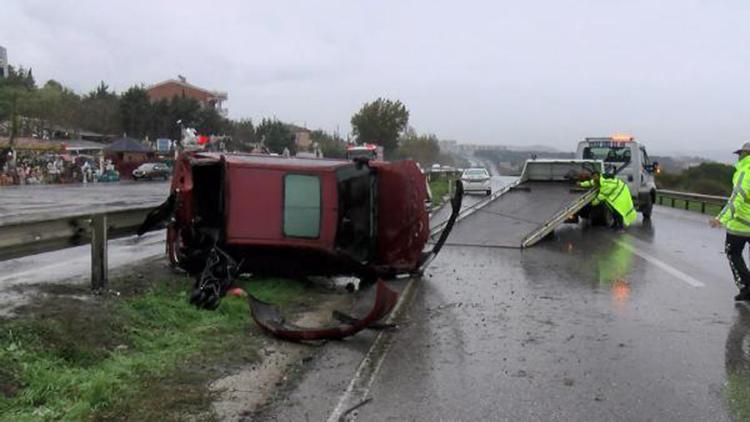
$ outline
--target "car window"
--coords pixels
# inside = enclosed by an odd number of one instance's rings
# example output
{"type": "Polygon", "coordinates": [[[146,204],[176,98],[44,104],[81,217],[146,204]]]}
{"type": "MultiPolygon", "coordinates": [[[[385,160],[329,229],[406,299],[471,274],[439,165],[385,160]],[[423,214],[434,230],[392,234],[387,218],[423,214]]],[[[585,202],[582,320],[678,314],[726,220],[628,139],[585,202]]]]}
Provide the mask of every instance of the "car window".
{"type": "Polygon", "coordinates": [[[283,230],[285,236],[294,237],[317,238],[320,233],[321,196],[320,187],[320,181],[317,176],[299,175],[290,174],[285,176],[284,187],[284,215],[283,230]]]}
{"type": "Polygon", "coordinates": [[[484,169],[469,169],[463,173],[467,176],[487,176],[488,174],[486,170],[484,169]]]}
{"type": "Polygon", "coordinates": [[[640,149],[643,159],[642,158],[643,163],[642,163],[644,167],[651,165],[651,161],[645,149],[646,148],[641,147],[640,149]]]}

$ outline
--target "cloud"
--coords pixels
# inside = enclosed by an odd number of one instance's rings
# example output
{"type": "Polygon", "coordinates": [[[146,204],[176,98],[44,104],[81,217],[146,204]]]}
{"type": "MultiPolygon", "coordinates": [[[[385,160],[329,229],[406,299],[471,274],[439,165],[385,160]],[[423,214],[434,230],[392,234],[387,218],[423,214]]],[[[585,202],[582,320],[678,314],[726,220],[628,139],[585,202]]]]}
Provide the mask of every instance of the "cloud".
{"type": "Polygon", "coordinates": [[[744,44],[749,35],[750,7],[741,1],[705,2],[697,0],[647,1],[571,1],[485,2],[400,1],[260,2],[232,1],[33,1],[7,0],[3,2],[4,25],[0,26],[0,43],[7,47],[11,62],[33,67],[38,80],[53,78],[84,93],[103,80],[120,91],[136,83],[148,84],[182,74],[195,84],[228,92],[230,114],[234,117],[249,116],[256,119],[270,115],[314,127],[347,131],[350,115],[365,102],[382,95],[403,100],[411,110],[413,127],[442,137],[482,143],[547,144],[569,149],[582,137],[626,130],[660,148],[715,146],[731,147],[747,138],[746,117],[750,111],[750,86],[745,82],[750,63],[744,44]]]}

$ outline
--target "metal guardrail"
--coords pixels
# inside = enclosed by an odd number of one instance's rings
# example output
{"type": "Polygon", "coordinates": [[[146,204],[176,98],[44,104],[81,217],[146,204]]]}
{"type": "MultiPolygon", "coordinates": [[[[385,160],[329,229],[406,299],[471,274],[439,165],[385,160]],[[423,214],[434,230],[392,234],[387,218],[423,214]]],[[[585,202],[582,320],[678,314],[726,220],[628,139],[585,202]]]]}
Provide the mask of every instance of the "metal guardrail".
{"type": "Polygon", "coordinates": [[[107,249],[107,240],[112,239],[133,236],[144,220],[146,216],[154,207],[147,207],[124,209],[98,213],[73,215],[51,219],[4,224],[0,224],[0,261],[82,245],[91,244],[92,264],[91,282],[93,291],[104,291],[108,284],[107,249]]]}
{"type": "Polygon", "coordinates": [[[657,203],[663,206],[666,198],[672,208],[676,207],[678,201],[684,205],[684,210],[690,210],[690,203],[695,203],[700,204],[700,210],[704,215],[706,212],[706,207],[708,204],[722,206],[728,201],[728,197],[675,191],[667,190],[657,190],[657,203]]]}

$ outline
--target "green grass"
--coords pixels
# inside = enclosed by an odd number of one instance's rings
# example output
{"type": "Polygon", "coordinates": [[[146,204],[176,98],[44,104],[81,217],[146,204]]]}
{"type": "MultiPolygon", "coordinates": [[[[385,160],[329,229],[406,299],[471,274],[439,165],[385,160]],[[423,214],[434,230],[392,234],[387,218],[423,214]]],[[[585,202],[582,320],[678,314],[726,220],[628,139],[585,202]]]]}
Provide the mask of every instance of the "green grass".
{"type": "Polygon", "coordinates": [[[727,383],[724,389],[724,394],[732,414],[734,420],[739,421],[750,421],[750,381],[745,374],[733,374],[728,377],[727,383]]]}
{"type": "MultiPolygon", "coordinates": [[[[722,205],[713,204],[707,203],[705,207],[705,214],[711,216],[711,215],[715,216],[720,212],[723,207],[722,205]]],[[[689,211],[697,212],[701,213],[701,204],[698,202],[690,201],[688,208],[689,211]]],[[[679,199],[675,199],[675,208],[681,209],[685,209],[686,201],[679,199]]],[[[664,206],[671,207],[671,198],[667,196],[664,196],[662,205],[664,206]]],[[[660,204],[661,195],[658,195],[656,204],[660,204]]]]}
{"type": "MultiPolygon", "coordinates": [[[[193,405],[196,411],[211,412],[204,384],[216,364],[255,360],[260,337],[249,315],[247,301],[237,298],[225,298],[216,312],[198,310],[187,302],[190,281],[177,284],[162,283],[143,294],[126,299],[59,300],[41,312],[0,323],[0,420],[87,420],[105,418],[128,419],[164,419],[180,419],[173,414],[193,405]]],[[[288,303],[303,296],[306,287],[298,281],[272,280],[245,281],[243,287],[264,300],[276,303],[288,303]]]]}
{"type": "Polygon", "coordinates": [[[430,189],[432,194],[432,199],[433,207],[436,207],[442,204],[446,195],[448,195],[450,187],[449,185],[452,181],[444,179],[437,179],[429,182],[430,189]]]}

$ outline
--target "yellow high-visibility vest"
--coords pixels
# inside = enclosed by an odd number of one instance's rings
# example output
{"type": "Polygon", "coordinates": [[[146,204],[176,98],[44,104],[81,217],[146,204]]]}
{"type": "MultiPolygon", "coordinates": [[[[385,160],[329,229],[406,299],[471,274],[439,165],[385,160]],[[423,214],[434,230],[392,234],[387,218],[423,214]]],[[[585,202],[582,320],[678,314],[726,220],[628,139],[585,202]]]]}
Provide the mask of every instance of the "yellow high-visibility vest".
{"type": "MultiPolygon", "coordinates": [[[[599,191],[596,198],[592,202],[593,206],[603,202],[607,203],[612,209],[622,216],[624,225],[628,226],[634,222],[637,217],[637,213],[633,203],[631,195],[627,184],[618,178],[608,178],[600,177],[600,182],[599,191]]],[[[594,187],[594,181],[585,181],[579,184],[583,187],[594,187]]]]}
{"type": "Polygon", "coordinates": [[[727,203],[717,217],[729,233],[742,236],[750,236],[750,203],[748,203],[748,191],[750,191],[750,155],[737,162],[735,166],[735,171],[733,177],[733,192],[727,203]]]}

